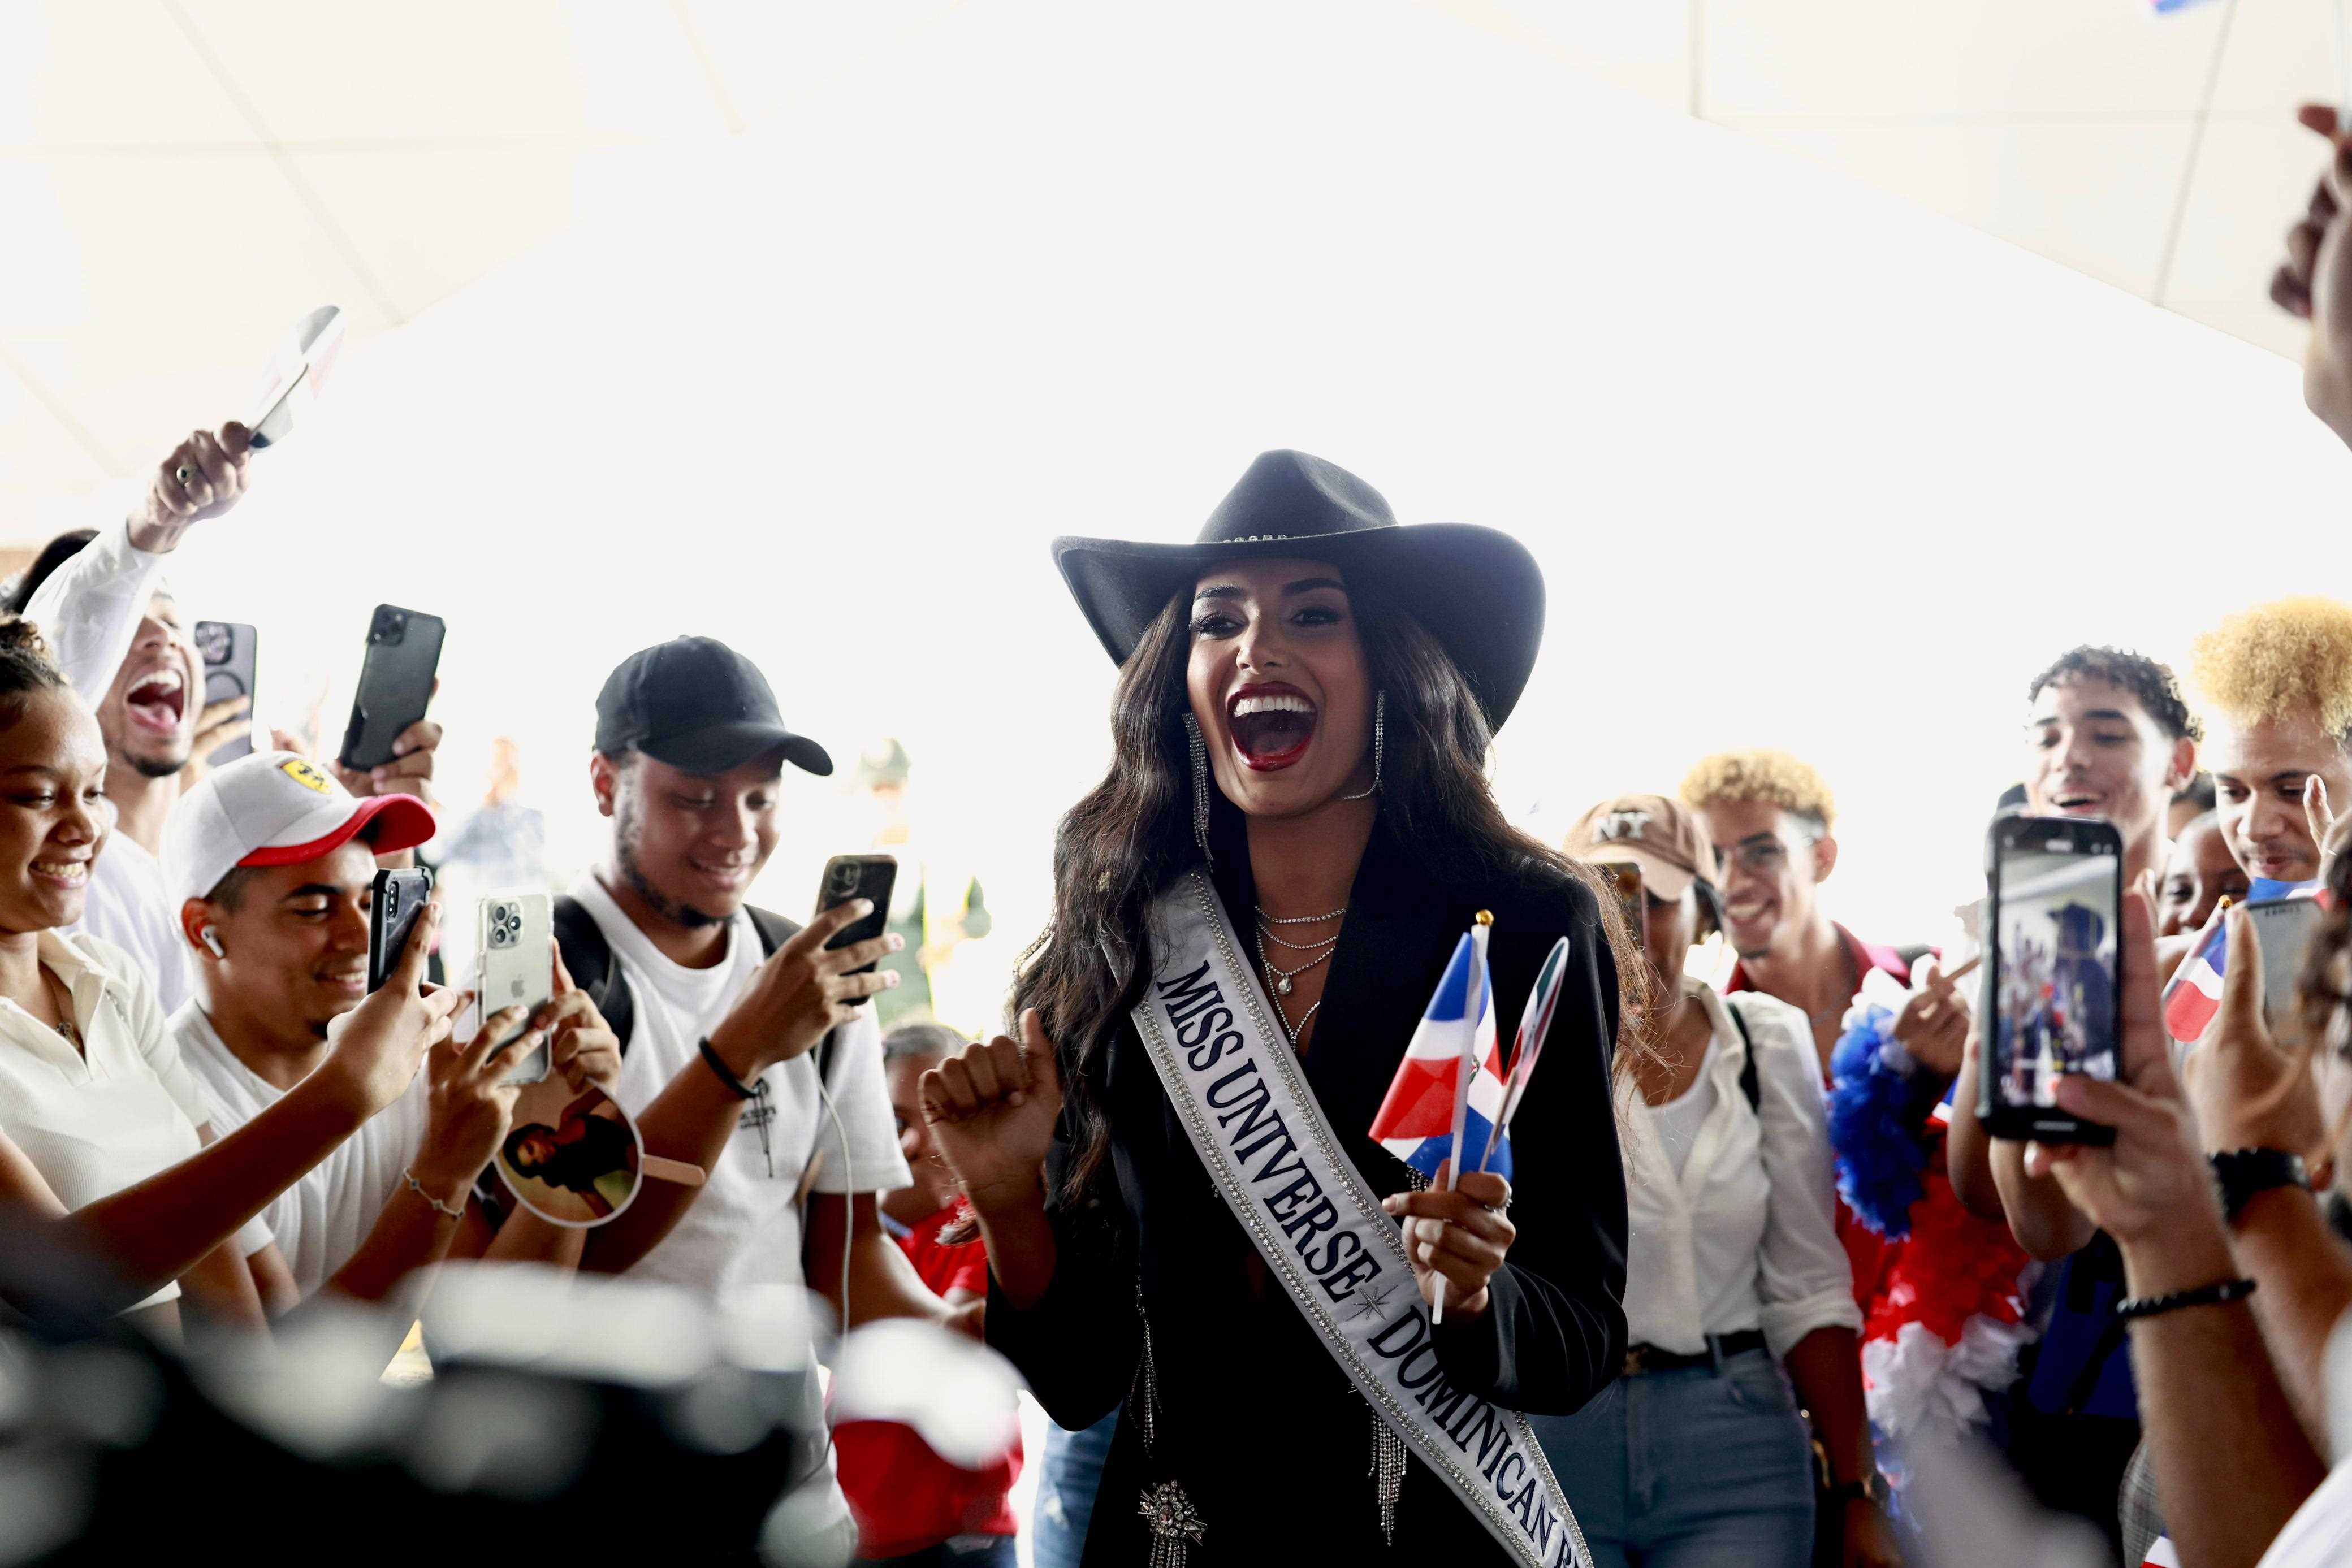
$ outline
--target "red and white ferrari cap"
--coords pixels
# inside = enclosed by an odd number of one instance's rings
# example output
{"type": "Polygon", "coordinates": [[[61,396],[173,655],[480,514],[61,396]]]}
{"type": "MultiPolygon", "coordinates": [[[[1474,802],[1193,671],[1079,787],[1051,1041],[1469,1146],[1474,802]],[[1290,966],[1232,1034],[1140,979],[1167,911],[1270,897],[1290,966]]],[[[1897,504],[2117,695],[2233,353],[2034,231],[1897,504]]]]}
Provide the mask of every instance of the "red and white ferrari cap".
{"type": "Polygon", "coordinates": [[[168,883],[174,898],[204,898],[236,867],[292,864],[318,859],[373,826],[372,850],[383,855],[425,843],[437,832],[437,822],[430,807],[414,796],[397,794],[355,798],[323,769],[303,757],[285,752],[256,752],[213,771],[177,802],[167,824],[163,859],[168,883]]]}

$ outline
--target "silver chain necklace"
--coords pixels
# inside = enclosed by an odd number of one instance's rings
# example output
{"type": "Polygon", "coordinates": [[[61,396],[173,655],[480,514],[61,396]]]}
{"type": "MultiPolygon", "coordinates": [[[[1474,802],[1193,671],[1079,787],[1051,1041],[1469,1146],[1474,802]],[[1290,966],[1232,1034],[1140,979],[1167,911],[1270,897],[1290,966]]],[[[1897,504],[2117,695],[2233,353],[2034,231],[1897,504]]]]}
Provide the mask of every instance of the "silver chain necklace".
{"type": "Polygon", "coordinates": [[[1328,959],[1332,954],[1328,949],[1295,968],[1285,970],[1273,963],[1266,953],[1262,937],[1256,948],[1260,963],[1274,977],[1274,988],[1278,996],[1287,996],[1294,990],[1293,981],[1296,977],[1305,974],[1328,959]]]}
{"type": "Polygon", "coordinates": [[[1276,917],[1269,915],[1260,906],[1254,905],[1257,917],[1267,924],[1276,925],[1288,925],[1323,923],[1340,919],[1348,911],[1349,905],[1343,905],[1328,914],[1312,916],[1286,917],[1276,917]]]}
{"type": "Polygon", "coordinates": [[[1289,941],[1270,929],[1261,926],[1258,931],[1261,936],[1281,947],[1296,952],[1314,952],[1331,946],[1338,939],[1338,934],[1310,943],[1297,943],[1289,941]]]}

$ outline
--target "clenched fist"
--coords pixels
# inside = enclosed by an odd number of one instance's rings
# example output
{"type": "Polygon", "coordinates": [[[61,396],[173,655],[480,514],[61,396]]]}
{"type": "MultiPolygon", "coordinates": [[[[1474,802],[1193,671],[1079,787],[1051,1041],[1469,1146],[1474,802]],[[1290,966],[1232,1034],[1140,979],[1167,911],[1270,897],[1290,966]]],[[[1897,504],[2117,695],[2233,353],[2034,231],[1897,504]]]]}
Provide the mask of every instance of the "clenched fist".
{"type": "Polygon", "coordinates": [[[982,1212],[1035,1195],[1064,1098],[1055,1047],[1045,1036],[1038,1011],[1028,1009],[1020,1018],[1021,1041],[1002,1035],[985,1043],[972,1043],[922,1077],[919,1090],[922,1111],[935,1147],[968,1197],[982,1212]]]}

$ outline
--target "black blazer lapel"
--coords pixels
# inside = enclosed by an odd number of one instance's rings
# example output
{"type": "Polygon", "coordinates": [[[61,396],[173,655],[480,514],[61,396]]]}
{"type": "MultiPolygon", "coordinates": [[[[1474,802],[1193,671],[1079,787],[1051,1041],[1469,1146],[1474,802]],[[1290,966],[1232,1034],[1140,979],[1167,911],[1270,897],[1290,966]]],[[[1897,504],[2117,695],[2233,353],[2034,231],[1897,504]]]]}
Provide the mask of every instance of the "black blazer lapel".
{"type": "Polygon", "coordinates": [[[1403,1167],[1369,1138],[1369,1130],[1465,922],[1431,883],[1414,873],[1384,828],[1377,828],[1367,848],[1304,1065],[1317,1099],[1361,1171],[1383,1192],[1402,1185],[1403,1167]]]}

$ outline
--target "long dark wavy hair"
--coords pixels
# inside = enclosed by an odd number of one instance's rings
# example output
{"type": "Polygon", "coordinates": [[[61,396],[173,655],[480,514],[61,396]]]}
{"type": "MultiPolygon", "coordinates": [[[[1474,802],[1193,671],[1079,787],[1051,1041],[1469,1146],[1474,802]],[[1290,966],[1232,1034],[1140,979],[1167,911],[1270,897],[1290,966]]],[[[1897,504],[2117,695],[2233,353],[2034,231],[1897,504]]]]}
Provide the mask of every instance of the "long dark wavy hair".
{"type": "MultiPolygon", "coordinates": [[[[1100,1063],[1152,972],[1145,915],[1155,895],[1199,858],[1192,830],[1187,738],[1190,587],[1185,588],[1152,622],[1122,667],[1111,707],[1114,757],[1105,779],[1065,816],[1056,834],[1053,922],[1025,953],[1014,986],[1013,1010],[1035,1008],[1058,1052],[1076,1151],[1062,1176],[1065,1201],[1079,1202],[1097,1177],[1110,1142],[1100,1063]]],[[[1371,687],[1386,694],[1386,737],[1379,805],[1389,830],[1434,882],[1486,885],[1544,866],[1591,887],[1616,963],[1622,1008],[1639,1000],[1641,948],[1611,896],[1583,866],[1511,826],[1496,802],[1485,773],[1493,732],[1468,681],[1434,636],[1369,582],[1350,580],[1349,591],[1371,687]]],[[[1213,789],[1212,818],[1237,817],[1237,809],[1213,789]]]]}

